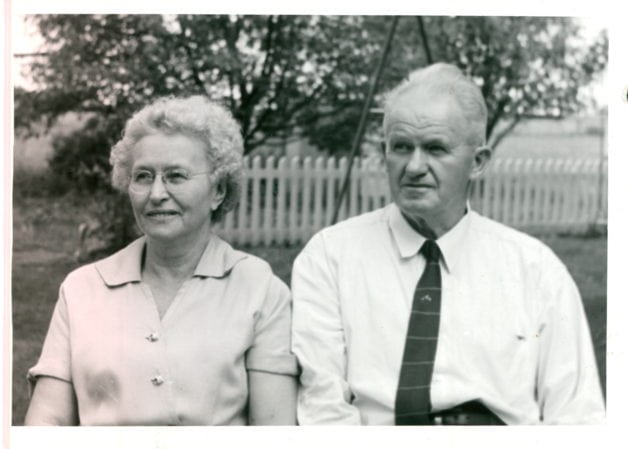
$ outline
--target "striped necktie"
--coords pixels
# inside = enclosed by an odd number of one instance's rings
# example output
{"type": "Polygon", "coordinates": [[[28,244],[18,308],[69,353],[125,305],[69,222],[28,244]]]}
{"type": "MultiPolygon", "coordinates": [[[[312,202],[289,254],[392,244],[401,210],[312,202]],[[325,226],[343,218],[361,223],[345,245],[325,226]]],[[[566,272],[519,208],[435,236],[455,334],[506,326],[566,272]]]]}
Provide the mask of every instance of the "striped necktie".
{"type": "Polygon", "coordinates": [[[415,291],[404,351],[395,405],[395,425],[426,425],[430,424],[428,415],[430,411],[430,386],[437,344],[440,316],[441,292],[441,276],[439,263],[440,251],[435,241],[427,240],[423,245],[420,252],[426,259],[426,267],[418,283],[415,291]]]}

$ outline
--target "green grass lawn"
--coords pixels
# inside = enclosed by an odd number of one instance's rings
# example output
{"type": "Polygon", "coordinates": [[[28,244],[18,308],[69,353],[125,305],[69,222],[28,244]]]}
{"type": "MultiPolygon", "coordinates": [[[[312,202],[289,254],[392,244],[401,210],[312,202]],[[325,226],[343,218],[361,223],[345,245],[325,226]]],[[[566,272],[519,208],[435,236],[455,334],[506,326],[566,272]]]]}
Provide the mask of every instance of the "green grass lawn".
{"type": "MultiPolygon", "coordinates": [[[[71,256],[76,244],[76,227],[84,215],[84,208],[75,202],[23,199],[14,204],[14,247],[12,280],[13,334],[13,424],[21,426],[27,405],[28,393],[25,377],[26,372],[37,360],[57,296],[59,285],[67,273],[77,266],[71,256]]],[[[606,368],[606,260],[607,238],[603,236],[592,238],[564,237],[555,236],[542,238],[558,255],[568,267],[580,289],[592,332],[598,365],[604,387],[606,368]]],[[[266,259],[279,277],[289,284],[292,262],[302,246],[285,247],[245,247],[241,249],[266,259]]]]}

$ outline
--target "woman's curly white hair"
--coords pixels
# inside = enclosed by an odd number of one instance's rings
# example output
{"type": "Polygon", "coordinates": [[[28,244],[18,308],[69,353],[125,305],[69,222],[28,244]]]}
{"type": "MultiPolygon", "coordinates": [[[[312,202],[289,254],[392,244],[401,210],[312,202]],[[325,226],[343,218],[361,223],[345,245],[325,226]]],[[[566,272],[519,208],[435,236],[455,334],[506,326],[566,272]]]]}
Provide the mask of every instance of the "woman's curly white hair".
{"type": "Polygon", "coordinates": [[[161,98],[137,112],[127,121],[122,139],[113,146],[110,156],[110,162],[112,166],[112,186],[122,192],[126,192],[129,185],[132,163],[131,149],[144,137],[159,133],[168,135],[179,134],[198,139],[204,144],[209,163],[213,170],[210,175],[214,184],[222,182],[226,190],[225,197],[221,205],[212,213],[211,222],[218,222],[238,204],[242,179],[242,163],[243,143],[240,127],[228,110],[203,96],[199,95],[186,98],[161,98]]]}

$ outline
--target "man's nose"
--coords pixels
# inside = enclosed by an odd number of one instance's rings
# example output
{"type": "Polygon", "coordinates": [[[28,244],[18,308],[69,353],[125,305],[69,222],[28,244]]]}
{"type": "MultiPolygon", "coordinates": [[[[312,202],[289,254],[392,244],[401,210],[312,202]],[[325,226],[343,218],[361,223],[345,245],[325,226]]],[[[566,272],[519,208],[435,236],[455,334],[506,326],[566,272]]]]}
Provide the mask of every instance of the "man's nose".
{"type": "Polygon", "coordinates": [[[406,171],[415,174],[424,174],[427,170],[427,156],[423,150],[419,147],[414,149],[414,150],[406,167],[406,171]]]}

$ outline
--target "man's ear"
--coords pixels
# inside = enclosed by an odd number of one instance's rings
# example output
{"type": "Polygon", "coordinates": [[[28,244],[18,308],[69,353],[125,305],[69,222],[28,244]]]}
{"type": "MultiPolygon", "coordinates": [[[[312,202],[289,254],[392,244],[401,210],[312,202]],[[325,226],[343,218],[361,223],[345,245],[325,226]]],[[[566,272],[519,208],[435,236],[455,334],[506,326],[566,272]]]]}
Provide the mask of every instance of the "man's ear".
{"type": "Polygon", "coordinates": [[[213,212],[221,205],[225,198],[227,189],[226,186],[226,182],[224,178],[217,182],[213,187],[213,194],[212,204],[211,206],[213,212]]]}
{"type": "Polygon", "coordinates": [[[473,164],[470,176],[470,180],[475,180],[479,178],[486,170],[491,159],[492,155],[492,149],[487,145],[482,145],[474,150],[473,164]]]}

